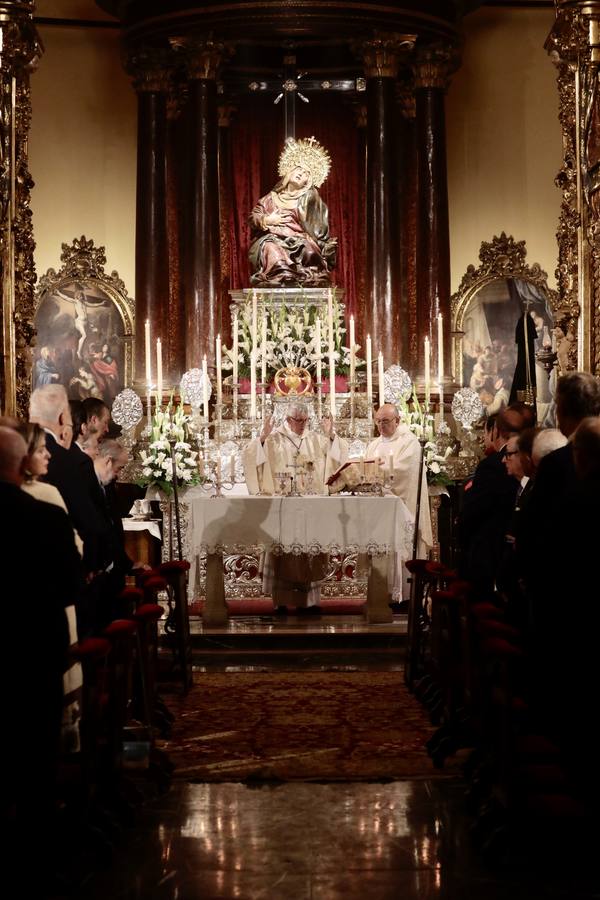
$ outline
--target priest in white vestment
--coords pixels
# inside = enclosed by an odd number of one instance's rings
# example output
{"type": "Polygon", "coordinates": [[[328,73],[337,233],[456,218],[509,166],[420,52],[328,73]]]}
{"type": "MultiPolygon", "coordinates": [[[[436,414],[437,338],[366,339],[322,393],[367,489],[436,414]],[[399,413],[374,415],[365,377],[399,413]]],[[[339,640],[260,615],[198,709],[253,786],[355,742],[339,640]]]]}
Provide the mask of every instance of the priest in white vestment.
{"type": "MultiPolygon", "coordinates": [[[[285,422],[276,428],[271,418],[265,421],[260,437],[248,444],[243,453],[243,462],[247,487],[250,494],[278,494],[282,492],[282,480],[279,476],[285,473],[289,476],[288,486],[294,477],[298,491],[327,495],[326,480],[347,458],[348,444],[336,434],[332,419],[322,419],[322,434],[307,429],[308,409],[302,402],[290,405],[285,422]]],[[[263,589],[272,594],[274,605],[280,608],[290,606],[305,608],[318,606],[320,598],[320,583],[327,573],[328,555],[324,553],[314,556],[306,554],[296,555],[265,556],[263,571],[263,589]]]]}
{"type": "MultiPolygon", "coordinates": [[[[366,459],[378,459],[388,474],[393,476],[390,489],[403,500],[412,516],[416,517],[417,495],[421,454],[421,447],[418,440],[406,425],[400,422],[400,416],[396,405],[386,403],[376,411],[375,420],[379,433],[379,437],[370,442],[367,449],[366,459]]],[[[433,546],[433,542],[426,472],[423,465],[419,530],[419,537],[417,551],[419,557],[426,556],[429,548],[433,546]]],[[[393,602],[408,598],[407,589],[408,573],[402,570],[402,565],[399,558],[395,558],[394,565],[390,567],[389,586],[393,602]]]]}

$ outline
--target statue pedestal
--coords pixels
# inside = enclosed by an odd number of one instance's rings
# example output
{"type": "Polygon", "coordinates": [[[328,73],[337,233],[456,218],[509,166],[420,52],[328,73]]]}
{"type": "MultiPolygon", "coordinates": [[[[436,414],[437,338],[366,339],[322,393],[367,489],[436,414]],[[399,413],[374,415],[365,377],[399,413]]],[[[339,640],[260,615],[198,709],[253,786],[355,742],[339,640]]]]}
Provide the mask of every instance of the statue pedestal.
{"type": "Polygon", "coordinates": [[[344,290],[334,285],[330,287],[304,288],[300,286],[294,287],[248,288],[243,290],[230,291],[232,316],[240,308],[251,302],[253,291],[256,291],[257,302],[259,306],[278,309],[282,306],[289,309],[298,308],[307,308],[312,306],[326,309],[330,290],[334,291],[334,301],[343,309],[344,290]]]}

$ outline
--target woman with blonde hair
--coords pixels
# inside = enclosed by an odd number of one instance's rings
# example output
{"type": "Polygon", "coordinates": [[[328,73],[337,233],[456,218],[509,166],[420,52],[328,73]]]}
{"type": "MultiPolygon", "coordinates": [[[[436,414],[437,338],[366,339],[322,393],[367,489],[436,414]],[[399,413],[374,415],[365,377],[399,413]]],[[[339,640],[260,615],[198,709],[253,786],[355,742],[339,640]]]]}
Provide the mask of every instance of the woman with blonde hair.
{"type": "MultiPolygon", "coordinates": [[[[63,497],[54,485],[38,480],[48,473],[48,463],[51,455],[46,446],[46,435],[44,430],[38,423],[20,423],[15,430],[22,436],[27,444],[28,452],[24,462],[22,489],[38,500],[58,506],[69,514],[63,497]]],[[[81,556],[83,552],[83,543],[78,533],[74,530],[75,543],[81,556]]]]}

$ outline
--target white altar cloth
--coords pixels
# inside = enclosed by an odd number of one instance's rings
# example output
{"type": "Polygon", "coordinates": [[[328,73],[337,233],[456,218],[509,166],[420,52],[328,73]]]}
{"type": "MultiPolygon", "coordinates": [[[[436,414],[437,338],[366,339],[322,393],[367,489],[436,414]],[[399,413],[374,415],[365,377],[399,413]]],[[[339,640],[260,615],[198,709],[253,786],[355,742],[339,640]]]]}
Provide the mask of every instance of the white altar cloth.
{"type": "MultiPolygon", "coordinates": [[[[375,559],[393,555],[401,562],[411,557],[414,520],[403,501],[397,497],[334,496],[270,497],[251,496],[241,497],[207,497],[195,489],[188,492],[186,499],[189,510],[187,537],[191,563],[190,584],[195,584],[202,554],[207,553],[206,620],[221,621],[226,610],[220,575],[218,592],[216,588],[216,572],[221,565],[223,552],[237,553],[254,546],[272,553],[311,554],[349,552],[365,553],[370,557],[372,571],[375,566],[375,559]],[[209,567],[213,573],[209,583],[209,567]]],[[[386,568],[377,563],[378,574],[369,580],[369,607],[385,605],[388,613],[386,568]]],[[[371,621],[376,621],[372,612],[371,621]]]]}
{"type": "Polygon", "coordinates": [[[192,557],[200,553],[238,552],[254,546],[274,553],[310,554],[356,552],[377,556],[398,552],[406,560],[411,555],[414,520],[403,501],[398,497],[318,496],[284,497],[280,496],[264,497],[257,496],[209,498],[196,496],[189,492],[186,499],[190,510],[189,545],[192,557]]]}
{"type": "Polygon", "coordinates": [[[124,517],[122,521],[124,531],[139,531],[148,530],[154,539],[161,540],[161,531],[157,520],[149,520],[143,519],[137,520],[132,518],[124,517]]]}

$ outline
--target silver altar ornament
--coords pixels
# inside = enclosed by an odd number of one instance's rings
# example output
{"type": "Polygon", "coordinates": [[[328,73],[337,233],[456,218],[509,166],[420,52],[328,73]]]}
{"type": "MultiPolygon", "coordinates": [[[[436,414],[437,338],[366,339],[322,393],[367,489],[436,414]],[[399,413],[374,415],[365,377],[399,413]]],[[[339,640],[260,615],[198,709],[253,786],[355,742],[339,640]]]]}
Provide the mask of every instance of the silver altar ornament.
{"type": "Polygon", "coordinates": [[[384,396],[385,402],[396,404],[402,400],[408,400],[412,394],[413,388],[412,382],[408,373],[398,365],[394,364],[389,367],[384,373],[384,396]]]}
{"type": "MultiPolygon", "coordinates": [[[[194,368],[185,372],[181,379],[180,386],[183,400],[189,402],[192,409],[198,410],[202,405],[204,397],[204,375],[201,369],[194,368]]],[[[209,401],[212,394],[212,385],[208,377],[208,385],[207,394],[209,401]]]]}
{"type": "Polygon", "coordinates": [[[478,394],[470,388],[460,388],[454,395],[451,406],[451,411],[453,416],[464,428],[468,429],[484,414],[484,406],[478,394]]]}
{"type": "Polygon", "coordinates": [[[364,459],[366,455],[367,444],[360,440],[356,439],[350,443],[348,450],[348,460],[353,459],[355,460],[360,459],[364,459]]]}
{"type": "Polygon", "coordinates": [[[143,417],[143,406],[140,398],[131,388],[126,388],[117,395],[112,403],[111,416],[114,422],[126,431],[132,429],[140,422],[143,417]]]}
{"type": "Polygon", "coordinates": [[[239,446],[235,441],[227,440],[220,446],[221,463],[223,470],[227,472],[230,476],[229,480],[233,482],[244,482],[245,480],[242,457],[239,446]]]}

